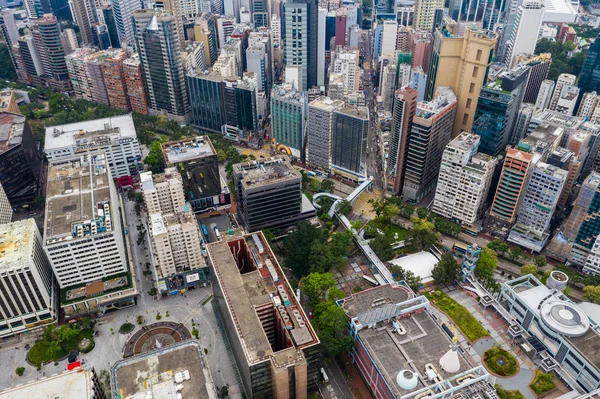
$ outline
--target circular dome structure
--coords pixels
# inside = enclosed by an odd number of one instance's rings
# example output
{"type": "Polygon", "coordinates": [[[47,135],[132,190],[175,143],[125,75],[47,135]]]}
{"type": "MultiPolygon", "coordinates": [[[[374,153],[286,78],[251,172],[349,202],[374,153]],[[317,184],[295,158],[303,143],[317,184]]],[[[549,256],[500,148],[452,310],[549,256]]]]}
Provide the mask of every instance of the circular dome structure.
{"type": "Polygon", "coordinates": [[[585,334],[589,328],[589,320],[585,313],[573,304],[564,301],[552,300],[543,303],[540,309],[540,313],[545,324],[554,331],[565,336],[575,337],[580,336],[585,334]]]}
{"type": "Polygon", "coordinates": [[[556,270],[551,272],[546,282],[546,286],[551,289],[555,289],[559,291],[563,291],[567,286],[568,281],[568,277],[565,273],[556,270]]]}
{"type": "Polygon", "coordinates": [[[418,384],[418,378],[417,374],[410,370],[405,370],[400,371],[397,376],[396,379],[397,384],[404,390],[412,390],[416,388],[418,384]]]}

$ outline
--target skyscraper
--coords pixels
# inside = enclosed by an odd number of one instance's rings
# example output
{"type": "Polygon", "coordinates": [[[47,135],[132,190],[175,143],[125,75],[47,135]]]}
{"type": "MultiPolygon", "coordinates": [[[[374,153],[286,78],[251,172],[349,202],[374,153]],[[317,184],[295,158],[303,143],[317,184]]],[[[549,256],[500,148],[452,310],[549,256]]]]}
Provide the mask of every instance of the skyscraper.
{"type": "Polygon", "coordinates": [[[514,25],[507,43],[504,62],[509,68],[513,68],[517,62],[517,56],[520,54],[533,54],[536,46],[539,31],[541,26],[544,13],[544,5],[542,0],[524,0],[523,4],[519,6],[516,13],[514,25]]]}
{"type": "Polygon", "coordinates": [[[174,16],[161,11],[145,10],[138,10],[133,13],[134,25],[141,67],[143,73],[148,101],[149,112],[153,115],[164,115],[181,123],[186,122],[190,116],[190,112],[185,81],[185,77],[180,57],[180,42],[177,38],[177,30],[174,16]]]}
{"type": "Polygon", "coordinates": [[[480,136],[467,132],[463,132],[445,147],[442,157],[432,211],[449,219],[458,220],[462,224],[471,226],[480,218],[486,207],[486,201],[497,161],[491,156],[477,152],[480,141],[480,136]]]}
{"type": "Polygon", "coordinates": [[[98,20],[95,8],[95,2],[91,0],[69,0],[70,7],[73,13],[74,22],[78,25],[80,31],[83,44],[95,44],[93,29],[93,25],[98,22],[98,20]]]}
{"type": "Polygon", "coordinates": [[[123,61],[123,76],[126,88],[128,98],[128,102],[132,111],[145,115],[148,115],[148,105],[140,59],[138,54],[134,54],[132,57],[128,58],[123,61]]]}
{"type": "Polygon", "coordinates": [[[593,114],[600,99],[600,97],[595,91],[588,93],[584,93],[581,100],[576,116],[590,119],[593,114]]]}
{"type": "Polygon", "coordinates": [[[416,0],[414,5],[415,9],[414,20],[413,27],[418,30],[422,30],[431,31],[433,27],[434,23],[435,9],[444,9],[444,1],[440,0],[416,0]]]}
{"type": "Polygon", "coordinates": [[[318,30],[318,15],[317,0],[291,0],[284,3],[284,22],[283,30],[284,50],[284,62],[287,66],[300,65],[302,70],[302,85],[299,89],[305,91],[317,85],[317,64],[318,42],[317,38],[318,30]]]}
{"type": "Polygon", "coordinates": [[[550,103],[548,108],[553,111],[556,111],[557,105],[561,96],[563,92],[563,86],[568,85],[574,85],[576,80],[576,76],[569,74],[563,74],[565,73],[559,75],[551,98],[550,103]]]}
{"type": "Polygon", "coordinates": [[[404,178],[406,158],[406,153],[408,149],[408,144],[414,116],[416,111],[418,92],[417,90],[409,87],[404,87],[396,90],[393,112],[390,139],[390,147],[387,162],[387,190],[393,194],[397,194],[401,191],[404,184],[404,178]]]}
{"type": "Polygon", "coordinates": [[[271,96],[271,119],[272,137],[279,143],[289,148],[289,154],[296,158],[304,160],[305,155],[304,151],[305,145],[305,122],[306,116],[307,98],[304,93],[293,88],[291,84],[287,83],[279,86],[274,86],[271,96]]]}
{"type": "Polygon", "coordinates": [[[72,88],[65,59],[65,53],[61,38],[61,31],[56,17],[51,14],[46,14],[42,18],[38,19],[32,30],[33,41],[37,55],[40,60],[44,75],[43,79],[48,86],[56,90],[64,92],[70,91],[72,88]]]}
{"type": "Polygon", "coordinates": [[[530,69],[529,77],[523,100],[523,102],[533,104],[535,103],[541,88],[542,82],[547,78],[552,60],[550,53],[544,53],[536,56],[530,56],[524,59],[519,56],[519,62],[524,62],[530,69]]]}
{"type": "Polygon", "coordinates": [[[131,46],[135,46],[135,36],[133,22],[131,15],[136,10],[143,8],[143,4],[142,0],[112,0],[113,13],[120,41],[123,48],[127,45],[131,46]]]}
{"type": "Polygon", "coordinates": [[[502,75],[500,78],[481,89],[475,115],[475,119],[472,128],[473,132],[481,136],[480,151],[489,155],[496,156],[509,144],[528,78],[529,70],[526,66],[522,65],[515,69],[502,75]]]}
{"type": "Polygon", "coordinates": [[[366,165],[367,143],[367,139],[369,127],[369,120],[368,109],[364,107],[343,106],[333,111],[331,143],[331,166],[335,173],[353,181],[357,181],[367,175],[366,165]]]}
{"type": "Polygon", "coordinates": [[[331,137],[334,110],[343,106],[344,102],[340,100],[333,100],[327,97],[320,97],[310,103],[308,107],[308,119],[307,150],[306,154],[307,162],[314,166],[322,169],[328,171],[331,165],[331,148],[332,144],[331,137]]]}
{"type": "Polygon", "coordinates": [[[425,97],[426,100],[431,100],[436,88],[440,86],[447,86],[451,88],[457,97],[457,113],[452,136],[458,135],[461,131],[470,131],[473,124],[477,103],[481,88],[485,83],[488,68],[492,61],[493,52],[496,45],[497,36],[494,32],[473,27],[467,27],[462,37],[446,34],[440,30],[436,32],[425,97]]]}
{"type": "Polygon", "coordinates": [[[581,88],[581,92],[590,92],[595,91],[600,92],[600,39],[600,33],[598,38],[592,43],[589,49],[580,73],[579,75],[578,86],[581,88]]]}
{"type": "Polygon", "coordinates": [[[539,91],[536,98],[535,105],[536,110],[539,110],[543,111],[549,107],[552,96],[554,90],[555,82],[547,79],[542,81],[539,91]]]}
{"type": "Polygon", "coordinates": [[[418,202],[434,188],[445,146],[450,142],[454,120],[456,113],[456,97],[449,87],[438,87],[435,100],[417,103],[415,116],[413,118],[406,159],[405,175],[402,196],[404,201],[418,202]]]}

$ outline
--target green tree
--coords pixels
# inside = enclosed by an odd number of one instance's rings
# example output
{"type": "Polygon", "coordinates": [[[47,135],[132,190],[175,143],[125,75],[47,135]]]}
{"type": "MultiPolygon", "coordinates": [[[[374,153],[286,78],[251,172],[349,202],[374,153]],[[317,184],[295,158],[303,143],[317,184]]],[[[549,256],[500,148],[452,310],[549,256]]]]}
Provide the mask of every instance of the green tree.
{"type": "Polygon", "coordinates": [[[538,277],[539,275],[537,266],[532,264],[527,264],[522,267],[520,272],[521,276],[525,276],[526,275],[531,274],[535,277],[538,277]]]}
{"type": "Polygon", "coordinates": [[[0,43],[0,79],[12,81],[16,81],[17,77],[15,70],[13,66],[7,45],[4,43],[0,43]]]}
{"type": "Polygon", "coordinates": [[[379,199],[371,199],[368,201],[371,205],[372,210],[378,218],[379,217],[380,217],[385,207],[388,203],[386,199],[382,198],[377,198],[379,199]]]}
{"type": "Polygon", "coordinates": [[[545,256],[541,255],[539,255],[534,258],[534,262],[537,266],[538,267],[543,267],[547,265],[547,261],[545,256]]]}
{"type": "Polygon", "coordinates": [[[348,324],[348,320],[343,309],[331,302],[323,302],[315,307],[313,313],[315,314],[314,323],[316,329],[324,351],[329,357],[335,357],[352,349],[354,340],[346,333],[348,324]]]}
{"type": "Polygon", "coordinates": [[[479,276],[483,278],[493,278],[494,272],[496,268],[497,264],[497,257],[496,252],[488,248],[483,248],[481,251],[480,257],[478,261],[476,269],[479,276]]]}
{"type": "Polygon", "coordinates": [[[417,216],[421,219],[426,219],[429,214],[429,210],[426,208],[421,207],[417,209],[417,216]]]}
{"type": "Polygon", "coordinates": [[[322,243],[328,240],[327,232],[314,226],[308,222],[303,222],[298,225],[296,230],[287,235],[283,242],[282,249],[282,253],[284,257],[284,265],[288,268],[292,270],[297,277],[302,277],[310,272],[310,266],[307,262],[311,253],[311,248],[314,243],[322,243]]]}
{"type": "Polygon", "coordinates": [[[440,242],[440,234],[433,231],[433,224],[427,220],[415,217],[411,217],[411,221],[413,222],[413,229],[409,230],[407,234],[407,244],[418,251],[427,251],[440,242]]]}
{"type": "Polygon", "coordinates": [[[23,367],[17,367],[15,370],[15,374],[19,376],[23,376],[24,372],[25,372],[25,368],[23,367]]]}
{"type": "Polygon", "coordinates": [[[583,290],[583,299],[590,302],[597,304],[600,304],[600,286],[585,286],[583,290]]]}
{"type": "Polygon", "coordinates": [[[434,226],[440,233],[445,234],[451,235],[457,237],[462,230],[462,226],[447,219],[443,217],[437,217],[434,221],[434,226]]]}
{"type": "Polygon", "coordinates": [[[335,183],[332,180],[328,179],[323,179],[320,184],[320,191],[332,193],[335,187],[335,183]]]}
{"type": "Polygon", "coordinates": [[[337,208],[337,212],[346,216],[348,216],[352,210],[352,205],[349,201],[345,200],[343,200],[338,204],[337,208]]]}
{"type": "Polygon", "coordinates": [[[341,256],[335,253],[331,245],[327,242],[313,242],[310,249],[310,253],[308,259],[308,263],[310,266],[309,270],[311,273],[316,272],[324,273],[334,269],[339,270],[346,264],[346,260],[341,256]]]}
{"type": "Polygon", "coordinates": [[[227,156],[225,152],[221,149],[217,149],[216,151],[217,153],[217,157],[218,163],[222,163],[226,161],[227,160],[227,156]]]}
{"type": "Polygon", "coordinates": [[[414,214],[415,208],[413,205],[409,204],[404,204],[401,211],[401,215],[406,218],[409,218],[414,214]]]}
{"type": "Polygon", "coordinates": [[[392,245],[395,240],[391,237],[385,235],[377,234],[377,236],[369,242],[369,245],[376,254],[380,259],[382,261],[390,261],[393,257],[393,252],[392,245]]]}
{"type": "Polygon", "coordinates": [[[353,233],[349,230],[345,230],[345,231],[332,234],[330,244],[332,248],[332,252],[336,255],[342,257],[348,257],[353,246],[353,233]]]}
{"type": "Polygon", "coordinates": [[[148,155],[144,160],[144,164],[145,163],[150,166],[153,173],[160,173],[164,172],[164,160],[160,141],[153,141],[150,146],[150,151],[148,155]]]}
{"type": "Polygon", "coordinates": [[[262,232],[265,237],[265,238],[270,245],[274,240],[275,238],[275,236],[271,230],[269,229],[264,229],[266,230],[262,230],[262,232]]]}
{"type": "Polygon", "coordinates": [[[487,248],[489,248],[493,250],[498,254],[503,255],[509,250],[509,245],[504,242],[497,239],[494,240],[488,243],[487,248]]]}
{"type": "Polygon", "coordinates": [[[453,282],[456,277],[458,270],[458,264],[456,260],[453,255],[449,252],[443,254],[440,260],[434,267],[432,271],[432,277],[437,285],[448,284],[453,282]]]}
{"type": "Polygon", "coordinates": [[[512,246],[509,251],[509,255],[510,259],[514,260],[518,260],[519,259],[523,256],[523,252],[521,248],[518,246],[512,246]]]}

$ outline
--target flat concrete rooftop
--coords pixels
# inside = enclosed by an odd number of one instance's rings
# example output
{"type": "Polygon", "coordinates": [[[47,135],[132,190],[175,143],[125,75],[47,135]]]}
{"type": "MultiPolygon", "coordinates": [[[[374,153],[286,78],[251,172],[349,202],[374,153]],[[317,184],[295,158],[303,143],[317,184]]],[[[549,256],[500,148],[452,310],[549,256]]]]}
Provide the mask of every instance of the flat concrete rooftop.
{"type": "Polygon", "coordinates": [[[215,398],[215,387],[209,370],[201,354],[202,349],[196,340],[188,340],[151,352],[119,361],[113,366],[111,371],[113,383],[117,394],[122,399],[145,399],[147,392],[152,392],[154,398],[167,399],[176,399],[176,384],[174,374],[188,370],[191,378],[180,383],[183,387],[182,393],[185,399],[202,399],[215,398]]]}
{"type": "Polygon", "coordinates": [[[246,189],[271,184],[288,180],[301,179],[300,173],[293,168],[287,156],[279,156],[243,163],[233,165],[233,171],[239,181],[240,179],[243,185],[246,189]]]}
{"type": "Polygon", "coordinates": [[[413,297],[413,294],[407,289],[400,285],[393,286],[388,284],[376,287],[352,294],[351,298],[344,301],[343,306],[345,312],[350,318],[354,318],[366,312],[373,310],[373,303],[380,301],[383,303],[396,304],[403,302],[413,297]]]}
{"type": "Polygon", "coordinates": [[[15,114],[7,112],[0,112],[0,154],[11,149],[16,146],[21,144],[26,121],[25,115],[15,114]]]}
{"type": "Polygon", "coordinates": [[[46,213],[44,234],[47,242],[55,238],[75,239],[74,226],[78,224],[83,224],[87,226],[98,218],[105,220],[101,203],[108,203],[110,212],[114,214],[114,209],[110,201],[110,183],[111,177],[108,171],[106,160],[103,154],[94,154],[90,162],[81,162],[79,158],[68,161],[49,165],[46,200],[46,213]]]}
{"type": "Polygon", "coordinates": [[[81,145],[85,141],[93,140],[101,136],[106,136],[116,138],[136,138],[136,132],[131,114],[113,117],[61,125],[46,127],[44,150],[48,150],[76,145],[81,145]]]}
{"type": "Polygon", "coordinates": [[[19,270],[28,265],[29,259],[32,257],[34,240],[36,240],[36,234],[37,228],[34,219],[24,219],[26,220],[17,221],[10,223],[0,225],[0,272],[5,272],[15,270],[19,270]]]}
{"type": "Polygon", "coordinates": [[[182,162],[214,155],[216,155],[216,152],[208,136],[198,136],[198,137],[176,141],[169,142],[161,144],[161,145],[166,164],[172,164],[182,162]]]}
{"type": "Polygon", "coordinates": [[[73,370],[35,380],[28,383],[4,390],[0,392],[0,399],[6,399],[27,398],[34,399],[49,398],[72,399],[84,399],[93,398],[92,381],[93,373],[91,369],[87,369],[82,366],[73,370]]]}

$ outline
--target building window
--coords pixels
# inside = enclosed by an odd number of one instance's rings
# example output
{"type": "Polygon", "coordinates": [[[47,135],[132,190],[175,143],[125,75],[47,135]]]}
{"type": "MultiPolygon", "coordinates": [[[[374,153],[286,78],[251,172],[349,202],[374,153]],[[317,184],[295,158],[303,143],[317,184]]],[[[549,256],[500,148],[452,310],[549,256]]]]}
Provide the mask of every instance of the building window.
{"type": "Polygon", "coordinates": [[[462,125],[466,125],[468,122],[469,114],[467,113],[466,112],[463,116],[463,118],[462,125]]]}
{"type": "Polygon", "coordinates": [[[482,52],[482,50],[478,49],[476,55],[476,60],[479,61],[481,60],[482,52]]]}
{"type": "Polygon", "coordinates": [[[469,93],[473,93],[475,89],[475,83],[472,83],[470,84],[469,93]]]}
{"type": "Polygon", "coordinates": [[[466,108],[469,109],[470,109],[472,101],[472,99],[470,98],[468,98],[466,104],[466,108]]]}
{"type": "Polygon", "coordinates": [[[480,67],[474,66],[473,70],[472,77],[475,77],[473,78],[477,77],[479,68],[480,67]]]}

